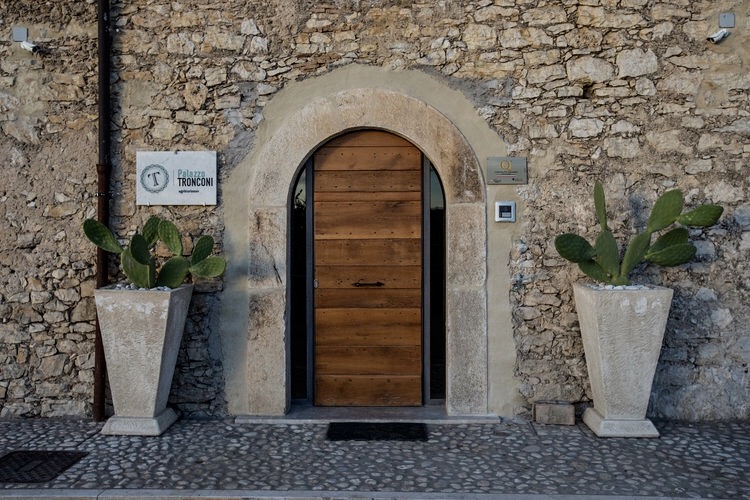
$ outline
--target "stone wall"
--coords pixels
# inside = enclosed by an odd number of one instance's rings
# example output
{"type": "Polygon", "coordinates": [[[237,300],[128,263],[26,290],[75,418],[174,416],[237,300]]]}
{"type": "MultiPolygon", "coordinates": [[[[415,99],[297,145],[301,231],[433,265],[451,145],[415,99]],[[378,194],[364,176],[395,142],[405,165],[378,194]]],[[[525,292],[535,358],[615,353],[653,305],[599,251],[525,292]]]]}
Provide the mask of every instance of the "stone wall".
{"type": "Polygon", "coordinates": [[[0,211],[5,226],[0,253],[0,415],[84,415],[90,412],[87,402],[91,400],[93,367],[93,254],[74,231],[85,215],[93,215],[95,210],[96,120],[96,37],[95,8],[82,2],[50,5],[48,9],[26,7],[20,2],[5,2],[0,9],[0,25],[3,33],[0,51],[0,155],[5,170],[0,191],[0,211]],[[10,42],[11,26],[26,25],[39,45],[49,48],[54,54],[42,58],[33,56],[10,42]]]}
{"type": "MultiPolygon", "coordinates": [[[[516,189],[525,206],[520,216],[521,235],[506,260],[487,263],[490,281],[494,273],[511,273],[517,357],[516,384],[525,403],[516,410],[523,414],[536,399],[589,400],[589,390],[570,284],[582,275],[556,255],[551,240],[564,230],[594,235],[592,184],[601,178],[607,191],[612,228],[619,237],[640,225],[658,194],[671,187],[683,188],[689,205],[711,201],[727,207],[719,226],[694,233],[700,252],[697,262],[671,270],[647,268],[638,272],[640,281],[674,285],[675,301],[657,374],[651,414],[690,420],[747,418],[750,303],[750,182],[745,171],[750,153],[749,1],[560,0],[390,1],[352,0],[311,1],[147,0],[139,2],[113,1],[114,39],[113,96],[114,120],[112,225],[121,235],[134,231],[152,213],[170,215],[188,236],[209,232],[221,243],[224,226],[220,193],[219,207],[135,207],[134,166],[136,150],[218,150],[220,178],[224,180],[251,148],[266,104],[289,82],[312,78],[352,62],[395,70],[418,69],[464,93],[484,120],[503,138],[511,155],[529,157],[530,182],[516,189]],[[735,12],[738,24],[725,42],[715,45],[705,42],[723,11],[735,12]]],[[[92,386],[94,248],[79,233],[81,220],[94,215],[96,203],[96,6],[94,0],[61,0],[38,8],[5,1],[0,11],[0,109],[0,154],[9,172],[0,191],[1,211],[7,227],[0,254],[0,416],[89,415],[92,386]],[[30,38],[49,52],[36,57],[9,40],[12,26],[27,26],[30,38]]],[[[217,313],[222,283],[210,283],[197,291],[179,358],[171,401],[191,416],[220,416],[226,413],[217,313]]]]}

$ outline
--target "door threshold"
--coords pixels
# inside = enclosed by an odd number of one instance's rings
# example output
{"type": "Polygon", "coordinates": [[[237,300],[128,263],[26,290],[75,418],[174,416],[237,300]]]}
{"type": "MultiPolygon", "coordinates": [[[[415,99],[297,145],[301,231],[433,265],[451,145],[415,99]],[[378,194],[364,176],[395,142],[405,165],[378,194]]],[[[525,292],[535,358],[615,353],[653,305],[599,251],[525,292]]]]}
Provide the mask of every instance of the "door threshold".
{"type": "Polygon", "coordinates": [[[499,423],[501,418],[496,415],[448,415],[444,407],[436,405],[430,405],[419,407],[327,407],[304,405],[293,405],[287,415],[277,416],[261,416],[243,415],[235,417],[235,423],[244,424],[313,424],[348,421],[369,422],[413,422],[433,424],[499,423]]]}

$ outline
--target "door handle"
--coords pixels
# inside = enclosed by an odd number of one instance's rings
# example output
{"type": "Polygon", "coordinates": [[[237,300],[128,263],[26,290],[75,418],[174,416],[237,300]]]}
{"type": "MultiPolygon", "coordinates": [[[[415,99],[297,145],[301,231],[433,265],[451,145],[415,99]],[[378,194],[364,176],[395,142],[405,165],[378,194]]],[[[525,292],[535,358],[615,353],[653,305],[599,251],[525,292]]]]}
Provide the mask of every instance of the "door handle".
{"type": "Polygon", "coordinates": [[[358,287],[381,287],[385,285],[386,284],[380,281],[374,282],[362,282],[361,280],[351,284],[353,285],[351,286],[358,287]]]}

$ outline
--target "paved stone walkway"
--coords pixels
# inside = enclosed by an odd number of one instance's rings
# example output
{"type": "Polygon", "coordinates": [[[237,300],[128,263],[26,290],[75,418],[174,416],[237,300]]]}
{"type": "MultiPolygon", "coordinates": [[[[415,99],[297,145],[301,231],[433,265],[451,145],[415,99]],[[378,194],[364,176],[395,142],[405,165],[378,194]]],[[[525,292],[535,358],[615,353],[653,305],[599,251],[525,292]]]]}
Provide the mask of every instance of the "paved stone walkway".
{"type": "Polygon", "coordinates": [[[38,419],[0,420],[0,456],[14,450],[75,450],[87,452],[87,456],[51,482],[34,484],[0,483],[0,498],[129,498],[147,496],[163,498],[475,498],[564,498],[571,496],[702,498],[750,499],[750,423],[689,424],[657,421],[660,439],[599,439],[584,426],[546,426],[500,419],[494,423],[430,424],[428,442],[372,441],[326,441],[326,423],[235,423],[231,421],[179,421],[159,438],[99,435],[100,424],[77,420],[38,419]]]}

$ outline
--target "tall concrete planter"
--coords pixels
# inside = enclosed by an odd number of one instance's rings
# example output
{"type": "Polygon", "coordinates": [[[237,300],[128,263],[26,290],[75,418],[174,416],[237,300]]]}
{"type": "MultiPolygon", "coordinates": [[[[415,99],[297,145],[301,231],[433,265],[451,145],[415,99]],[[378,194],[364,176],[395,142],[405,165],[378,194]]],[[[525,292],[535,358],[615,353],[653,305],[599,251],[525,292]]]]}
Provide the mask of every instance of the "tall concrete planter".
{"type": "Polygon", "coordinates": [[[117,289],[111,287],[95,290],[95,299],[115,413],[106,423],[101,432],[107,434],[157,436],[164,432],[178,417],[172,409],[166,407],[175,366],[193,289],[192,283],[169,290],[139,290],[117,289]]]}
{"type": "Polygon", "coordinates": [[[574,293],[592,391],[594,406],[584,411],[583,420],[596,435],[602,437],[658,437],[659,433],[646,415],[654,375],[661,348],[672,298],[673,290],[661,287],[609,289],[574,283],[574,293]]]}

